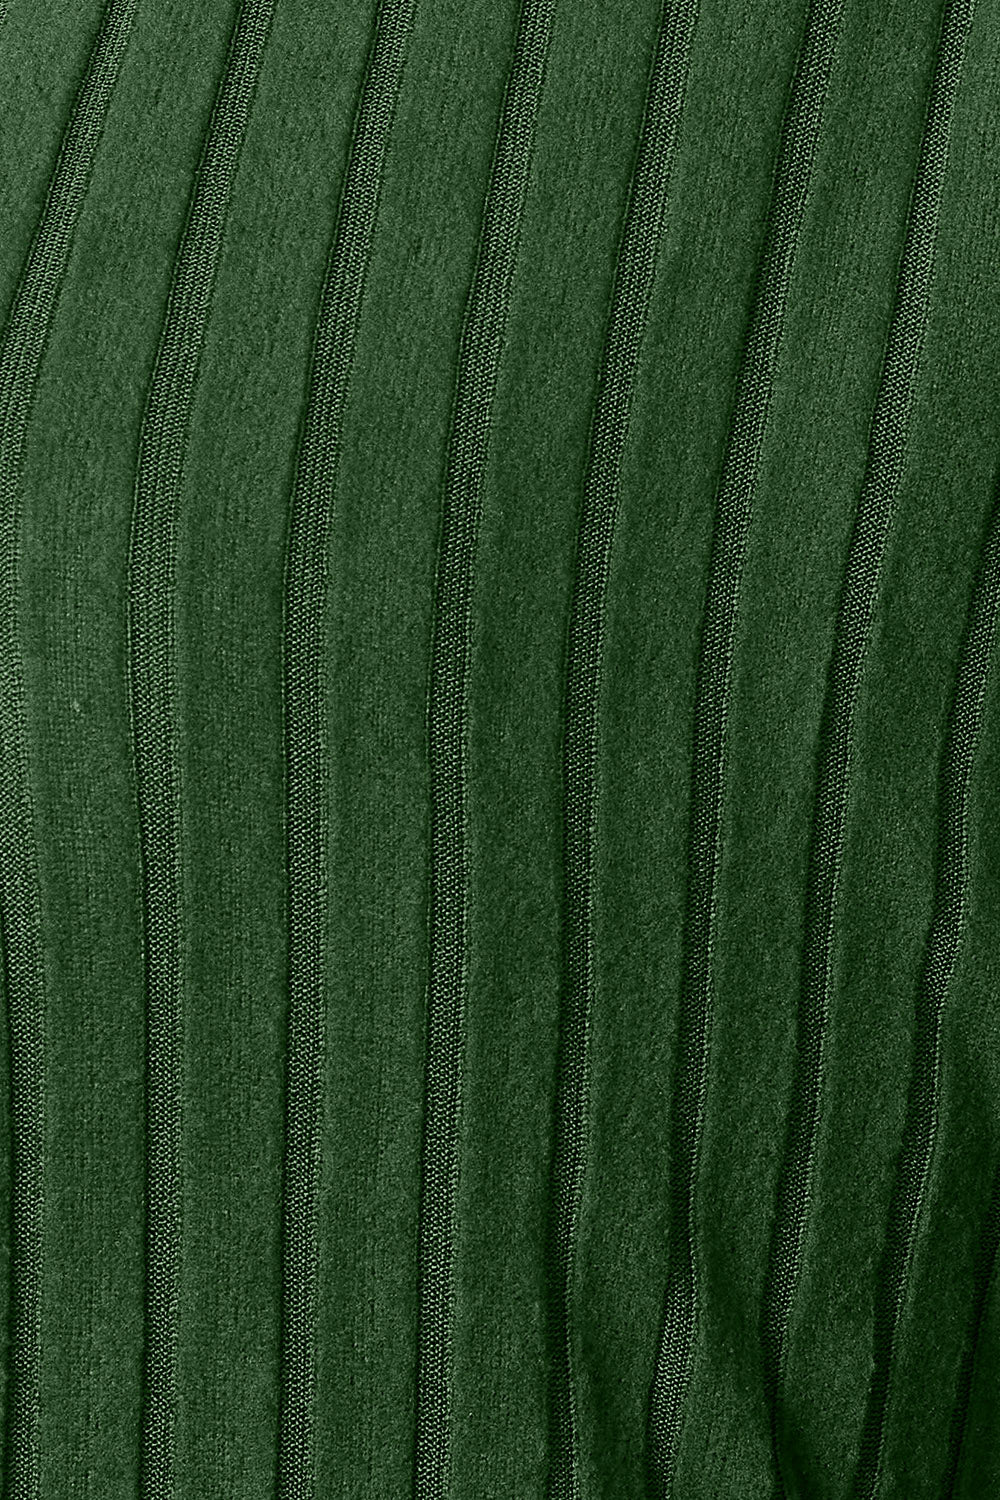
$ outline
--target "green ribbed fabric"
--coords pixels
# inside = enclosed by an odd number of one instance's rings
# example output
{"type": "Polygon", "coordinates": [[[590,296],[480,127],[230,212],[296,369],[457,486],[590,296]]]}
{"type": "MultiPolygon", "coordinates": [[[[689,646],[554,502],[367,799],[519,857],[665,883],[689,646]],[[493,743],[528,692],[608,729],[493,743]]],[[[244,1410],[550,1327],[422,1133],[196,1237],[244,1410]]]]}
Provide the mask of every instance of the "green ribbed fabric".
{"type": "Polygon", "coordinates": [[[0,1468],[1,1500],[985,1500],[1000,1496],[1000,977],[1000,0],[350,0],[210,0],[196,8],[129,0],[0,6],[0,1468]]]}

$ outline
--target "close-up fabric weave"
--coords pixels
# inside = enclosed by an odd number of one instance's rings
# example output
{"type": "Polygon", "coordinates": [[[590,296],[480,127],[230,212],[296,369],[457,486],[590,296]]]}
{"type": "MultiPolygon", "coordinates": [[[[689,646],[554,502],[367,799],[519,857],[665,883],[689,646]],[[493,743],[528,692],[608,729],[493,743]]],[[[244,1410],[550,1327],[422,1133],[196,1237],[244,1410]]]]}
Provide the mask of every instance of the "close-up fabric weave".
{"type": "Polygon", "coordinates": [[[1000,0],[203,0],[0,0],[0,1459],[3,1500],[995,1500],[1000,1494],[1000,500],[1000,0]]]}

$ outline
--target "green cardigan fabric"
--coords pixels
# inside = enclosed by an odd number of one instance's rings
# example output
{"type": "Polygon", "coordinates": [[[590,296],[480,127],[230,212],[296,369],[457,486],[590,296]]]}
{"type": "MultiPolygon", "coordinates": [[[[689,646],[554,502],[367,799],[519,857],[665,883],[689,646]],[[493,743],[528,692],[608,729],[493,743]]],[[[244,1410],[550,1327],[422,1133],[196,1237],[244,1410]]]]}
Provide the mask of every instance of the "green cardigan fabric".
{"type": "Polygon", "coordinates": [[[994,671],[1000,591],[1000,0],[105,0],[0,3],[0,1098],[0,1414],[3,1500],[987,1500],[1000,1495],[1000,671],[994,671]]]}

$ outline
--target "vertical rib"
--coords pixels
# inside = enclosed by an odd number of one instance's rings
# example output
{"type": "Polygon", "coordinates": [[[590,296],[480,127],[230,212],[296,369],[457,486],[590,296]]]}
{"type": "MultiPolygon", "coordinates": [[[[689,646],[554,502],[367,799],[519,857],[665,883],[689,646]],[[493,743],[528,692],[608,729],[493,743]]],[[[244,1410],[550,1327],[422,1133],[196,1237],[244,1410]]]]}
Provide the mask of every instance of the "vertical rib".
{"type": "Polygon", "coordinates": [[[850,544],[820,736],[818,783],[807,885],[804,947],[796,1059],[784,1161],[781,1170],[764,1306],[763,1345],[778,1494],[785,1493],[780,1465],[779,1408],[790,1310],[800,1270],[821,1103],[823,1052],[829,1009],[836,900],[843,855],[855,708],[907,446],[913,387],[923,347],[931,294],[940,200],[947,160],[951,117],[974,0],[948,0],[910,205],[895,302],[870,433],[867,465],[850,544]]]}
{"type": "Polygon", "coordinates": [[[870,1500],[876,1489],[882,1464],[886,1415],[896,1342],[914,1250],[919,1217],[925,1198],[937,1128],[941,1072],[940,1039],[942,1019],[966,917],[969,888],[968,833],[969,787],[982,724],[985,695],[994,651],[1000,590],[1000,512],[994,511],[972,600],[949,723],[942,778],[937,879],[934,908],[918,1001],[914,1054],[904,1132],[890,1208],[887,1235],[875,1301],[874,1360],[855,1483],[857,1500],[870,1500]]]}
{"type": "Polygon", "coordinates": [[[959,1367],[945,1481],[942,1490],[943,1500],[953,1500],[959,1476],[978,1347],[991,1289],[995,1286],[998,1245],[1000,1245],[1000,1166],[994,1172],[990,1199],[976,1262],[970,1337],[959,1367]]]}
{"type": "Polygon", "coordinates": [[[462,325],[445,479],[435,587],[435,610],[427,713],[431,795],[431,871],[426,1066],[419,1233],[417,1396],[414,1481],[416,1500],[443,1500],[449,1491],[455,1225],[467,959],[468,861],[466,818],[468,683],[471,640],[471,603],[476,542],[493,409],[555,0],[522,0],[514,56],[507,80],[484,207],[474,274],[462,325]]]}
{"type": "Polygon", "coordinates": [[[178,251],[141,429],[129,552],[127,629],[131,727],[137,787],[144,900],[144,939],[147,1001],[146,1320],[141,1471],[144,1500],[172,1500],[175,1491],[178,1307],[182,1223],[181,1156],[183,1073],[182,953],[183,937],[175,622],[176,526],[196,378],[235,171],[273,7],[273,0],[244,1],[235,22],[224,72],[207,131],[178,251]]]}
{"type": "Polygon", "coordinates": [[[326,808],[329,773],[325,687],[328,549],[341,452],[341,437],[365,281],[415,0],[381,0],[353,130],[313,341],[308,399],[298,449],[288,529],[284,581],[284,724],[286,769],[289,950],[289,993],[283,1221],[281,1389],[277,1486],[281,1500],[310,1500],[315,1491],[314,1426],[318,1259],[318,1203],[321,1163],[320,1141],[328,950],[326,808]]]}
{"type": "Polygon", "coordinates": [[[601,367],[593,412],[577,549],[577,567],[568,641],[563,758],[564,802],[564,983],[558,1059],[549,1251],[551,1282],[549,1319],[552,1345],[550,1500],[576,1500],[580,1492],[580,1464],[573,1341],[573,1279],[583,1180],[587,1164],[589,1091],[588,1034],[594,990],[593,925],[599,695],[606,597],[633,391],[666,214],[698,0],[664,0],[655,41],[638,143],[618,250],[601,367]]]}
{"type": "Polygon", "coordinates": [[[45,983],[37,857],[25,718],[23,664],[18,620],[23,451],[40,367],[64,276],[69,250],[131,26],[135,0],[109,0],[76,97],[0,346],[0,904],[9,1023],[12,1106],[12,1307],[4,1492],[13,1500],[36,1500],[40,1492],[39,1414],[42,1323],[41,1265],[44,1205],[45,1107],[45,983]]]}
{"type": "Polygon", "coordinates": [[[695,1196],[705,1100],[713,1000],[715,927],[732,663],[740,589],[789,287],[807,199],[842,14],[842,0],[812,0],[785,109],[755,300],[738,377],[733,416],[718,494],[696,690],[689,838],[689,873],[671,1138],[671,1211],[663,1324],[650,1400],[650,1488],[660,1496],[672,1495],[686,1397],[691,1377],[698,1305],[694,1236],[695,1196]]]}

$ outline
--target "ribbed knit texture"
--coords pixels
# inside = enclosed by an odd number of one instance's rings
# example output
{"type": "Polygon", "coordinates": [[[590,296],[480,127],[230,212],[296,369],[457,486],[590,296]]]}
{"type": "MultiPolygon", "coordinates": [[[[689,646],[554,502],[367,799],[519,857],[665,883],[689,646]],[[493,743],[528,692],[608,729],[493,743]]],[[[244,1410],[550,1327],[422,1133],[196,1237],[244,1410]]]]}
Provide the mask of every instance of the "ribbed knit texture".
{"type": "Polygon", "coordinates": [[[1000,0],[353,0],[346,5],[214,0],[196,8],[113,0],[59,6],[0,2],[0,1068],[0,1495],[19,1500],[986,1500],[1000,1494],[1000,463],[1000,0]]]}

